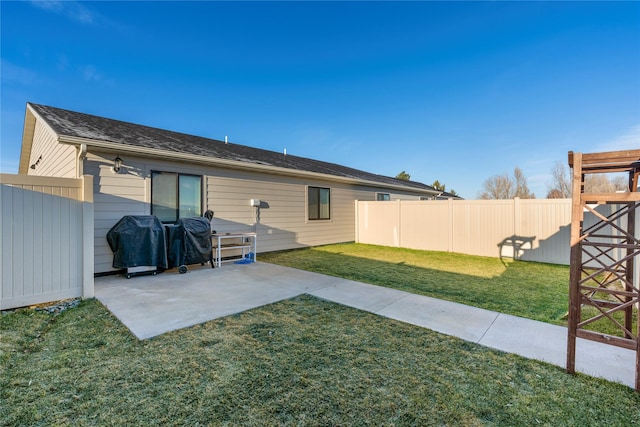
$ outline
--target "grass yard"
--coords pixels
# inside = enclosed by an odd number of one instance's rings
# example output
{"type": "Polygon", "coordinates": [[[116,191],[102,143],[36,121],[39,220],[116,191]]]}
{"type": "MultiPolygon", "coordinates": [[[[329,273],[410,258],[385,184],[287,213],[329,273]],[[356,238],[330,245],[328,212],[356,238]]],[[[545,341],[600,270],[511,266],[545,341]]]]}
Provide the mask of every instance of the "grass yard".
{"type": "MultiPolygon", "coordinates": [[[[568,375],[561,368],[492,350],[424,329],[307,296],[302,296],[140,342],[96,300],[83,301],[80,306],[55,315],[24,309],[0,317],[0,425],[14,426],[49,425],[147,425],[234,425],[253,426],[276,425],[431,425],[470,426],[485,425],[530,426],[534,425],[625,426],[640,425],[640,394],[625,386],[581,375],[568,375]]],[[[483,277],[469,272],[466,277],[483,277]]]]}
{"type": "Polygon", "coordinates": [[[563,324],[568,308],[568,292],[569,268],[565,266],[517,261],[444,252],[436,252],[350,243],[345,243],[304,249],[260,254],[260,261],[283,265],[401,290],[555,324],[563,324]]]}
{"type": "MultiPolygon", "coordinates": [[[[302,249],[261,254],[259,260],[401,290],[558,325],[566,325],[568,306],[569,266],[517,261],[444,252],[423,251],[352,243],[346,243],[302,249]]],[[[618,336],[623,335],[607,319],[591,325],[591,329],[618,336]]],[[[587,309],[583,310],[591,316],[597,312],[587,309]]]]}

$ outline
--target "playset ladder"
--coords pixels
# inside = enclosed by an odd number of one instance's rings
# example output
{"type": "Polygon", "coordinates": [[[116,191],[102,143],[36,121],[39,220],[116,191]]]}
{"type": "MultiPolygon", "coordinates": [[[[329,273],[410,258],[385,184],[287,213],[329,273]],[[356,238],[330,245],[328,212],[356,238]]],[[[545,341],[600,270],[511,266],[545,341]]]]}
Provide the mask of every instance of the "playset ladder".
{"type": "Polygon", "coordinates": [[[568,333],[567,372],[575,373],[576,339],[581,338],[629,349],[636,352],[635,389],[640,392],[640,321],[638,313],[640,304],[640,287],[638,277],[640,258],[640,234],[637,225],[640,203],[639,177],[640,173],[640,150],[621,151],[584,154],[569,152],[569,164],[572,169],[572,209],[568,333]],[[607,174],[611,173],[625,174],[629,177],[628,191],[609,193],[585,193],[585,177],[591,174],[607,174]],[[594,323],[608,323],[611,334],[591,330],[594,323]]]}

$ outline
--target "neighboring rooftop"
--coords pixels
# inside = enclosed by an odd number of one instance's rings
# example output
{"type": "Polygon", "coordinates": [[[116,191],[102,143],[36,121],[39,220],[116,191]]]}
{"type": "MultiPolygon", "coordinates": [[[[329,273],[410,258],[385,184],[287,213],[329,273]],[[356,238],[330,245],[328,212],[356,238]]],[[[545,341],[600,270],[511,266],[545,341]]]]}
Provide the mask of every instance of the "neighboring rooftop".
{"type": "Polygon", "coordinates": [[[160,150],[235,161],[317,173],[410,188],[438,193],[433,187],[419,182],[402,180],[372,173],[336,164],[237,144],[130,123],[38,104],[29,103],[35,112],[50,125],[53,130],[61,136],[76,137],[128,146],[160,150]]]}

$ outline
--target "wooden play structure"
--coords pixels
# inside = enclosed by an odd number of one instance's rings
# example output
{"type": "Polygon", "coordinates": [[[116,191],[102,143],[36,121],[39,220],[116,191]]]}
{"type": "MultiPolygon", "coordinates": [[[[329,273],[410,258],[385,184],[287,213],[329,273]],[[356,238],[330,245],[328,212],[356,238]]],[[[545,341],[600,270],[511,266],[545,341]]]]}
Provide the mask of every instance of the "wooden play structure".
{"type": "Polygon", "coordinates": [[[569,165],[572,169],[572,207],[568,333],[567,368],[568,373],[575,373],[576,339],[581,338],[628,349],[636,352],[635,389],[640,392],[640,321],[638,313],[640,304],[640,231],[638,225],[640,214],[640,191],[639,187],[640,165],[640,149],[610,152],[588,153],[569,152],[569,165]],[[603,193],[585,193],[585,178],[590,174],[613,174],[628,174],[628,188],[626,192],[603,193]],[[592,326],[607,323],[608,333],[594,332],[592,326]]]}

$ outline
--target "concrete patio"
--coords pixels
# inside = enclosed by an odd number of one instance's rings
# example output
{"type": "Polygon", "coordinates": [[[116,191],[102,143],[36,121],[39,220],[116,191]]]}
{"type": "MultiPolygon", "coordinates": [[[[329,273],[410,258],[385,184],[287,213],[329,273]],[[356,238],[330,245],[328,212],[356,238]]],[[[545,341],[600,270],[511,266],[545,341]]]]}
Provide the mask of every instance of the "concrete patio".
{"type": "MultiPolygon", "coordinates": [[[[157,276],[140,276],[127,280],[122,275],[95,278],[95,297],[110,310],[138,339],[147,339],[170,331],[187,327],[300,295],[306,294],[422,327],[506,352],[544,361],[564,368],[566,361],[567,330],[563,327],[386,288],[270,264],[257,262],[252,264],[239,265],[233,264],[215,269],[193,265],[186,274],[178,274],[174,269],[157,276]]],[[[635,377],[635,352],[617,347],[579,339],[577,346],[576,369],[580,372],[618,382],[633,388],[635,377]]]]}

